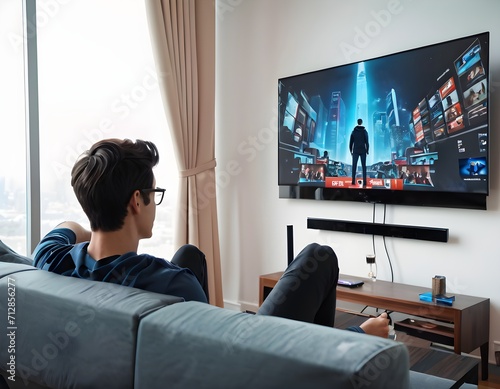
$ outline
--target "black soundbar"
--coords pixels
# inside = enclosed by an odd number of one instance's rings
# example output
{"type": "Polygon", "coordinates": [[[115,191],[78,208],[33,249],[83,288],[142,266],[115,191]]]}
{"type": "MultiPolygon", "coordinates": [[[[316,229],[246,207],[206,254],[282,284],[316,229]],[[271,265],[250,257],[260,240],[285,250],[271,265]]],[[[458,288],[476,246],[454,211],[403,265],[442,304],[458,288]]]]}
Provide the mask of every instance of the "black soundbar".
{"type": "Polygon", "coordinates": [[[374,235],[379,235],[393,237],[432,241],[441,242],[448,242],[449,230],[446,228],[424,227],[385,224],[379,223],[361,222],[327,219],[307,218],[307,228],[314,229],[336,231],[374,235]]]}
{"type": "Polygon", "coordinates": [[[287,261],[288,265],[290,265],[294,258],[294,254],[293,231],[293,225],[287,225],[287,261]]]}

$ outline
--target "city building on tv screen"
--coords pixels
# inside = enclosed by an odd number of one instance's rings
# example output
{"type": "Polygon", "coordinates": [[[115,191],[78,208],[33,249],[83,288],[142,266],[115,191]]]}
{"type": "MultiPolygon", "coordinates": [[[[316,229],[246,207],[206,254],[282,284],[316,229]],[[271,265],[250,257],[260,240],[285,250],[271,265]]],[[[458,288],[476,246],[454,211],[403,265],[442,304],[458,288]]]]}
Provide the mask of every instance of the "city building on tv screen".
{"type": "Polygon", "coordinates": [[[279,79],[279,164],[279,185],[308,186],[323,188],[356,189],[360,188],[399,191],[426,191],[488,194],[488,137],[489,133],[488,88],[489,32],[356,63],[279,79]],[[359,118],[367,131],[367,153],[354,164],[350,148],[351,134],[359,118]],[[366,156],[366,183],[361,161],[366,156]]]}

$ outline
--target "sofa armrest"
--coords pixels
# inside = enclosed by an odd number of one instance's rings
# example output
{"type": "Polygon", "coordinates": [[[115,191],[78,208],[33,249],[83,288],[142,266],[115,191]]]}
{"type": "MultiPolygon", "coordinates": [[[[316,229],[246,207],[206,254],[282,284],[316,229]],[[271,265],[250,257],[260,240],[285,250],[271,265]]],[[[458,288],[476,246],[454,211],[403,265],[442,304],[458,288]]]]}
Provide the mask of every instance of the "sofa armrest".
{"type": "Polygon", "coordinates": [[[19,254],[14,251],[3,242],[0,239],[0,262],[15,263],[30,265],[34,264],[32,259],[19,254]]]}
{"type": "Polygon", "coordinates": [[[135,378],[135,387],[141,389],[168,388],[305,388],[355,388],[364,387],[386,389],[404,389],[409,387],[409,361],[408,350],[400,343],[368,335],[280,318],[242,313],[195,302],[188,302],[163,308],[144,318],[139,325],[135,378]]]}

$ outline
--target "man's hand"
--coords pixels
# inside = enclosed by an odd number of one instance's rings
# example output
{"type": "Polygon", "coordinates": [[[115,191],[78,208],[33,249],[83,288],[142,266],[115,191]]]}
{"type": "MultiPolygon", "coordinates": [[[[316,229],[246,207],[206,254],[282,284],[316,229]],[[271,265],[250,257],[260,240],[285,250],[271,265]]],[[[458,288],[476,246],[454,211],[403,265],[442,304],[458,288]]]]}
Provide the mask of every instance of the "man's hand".
{"type": "Polygon", "coordinates": [[[387,338],[389,333],[389,319],[386,311],[379,316],[375,318],[371,318],[367,320],[363,323],[360,326],[366,334],[383,337],[383,338],[387,338]]]}

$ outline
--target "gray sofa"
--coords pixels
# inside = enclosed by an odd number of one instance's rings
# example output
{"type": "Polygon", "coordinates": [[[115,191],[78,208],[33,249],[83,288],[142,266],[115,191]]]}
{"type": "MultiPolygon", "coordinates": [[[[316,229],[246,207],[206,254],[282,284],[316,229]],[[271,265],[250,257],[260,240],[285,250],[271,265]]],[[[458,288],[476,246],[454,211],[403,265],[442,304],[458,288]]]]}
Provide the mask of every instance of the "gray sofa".
{"type": "Polygon", "coordinates": [[[284,319],[243,313],[194,302],[184,302],[179,298],[112,284],[75,279],[46,272],[32,267],[29,258],[20,257],[0,244],[0,321],[7,336],[3,335],[0,352],[0,388],[148,388],[379,388],[387,389],[424,388],[450,388],[454,382],[409,371],[408,351],[403,344],[376,337],[284,319]]]}

